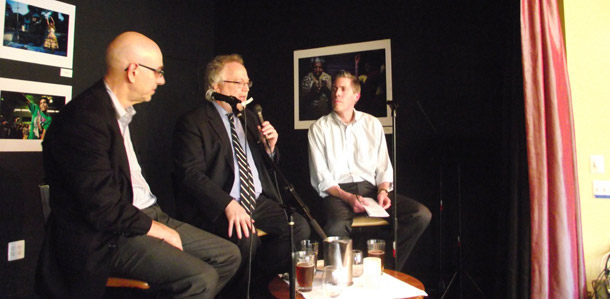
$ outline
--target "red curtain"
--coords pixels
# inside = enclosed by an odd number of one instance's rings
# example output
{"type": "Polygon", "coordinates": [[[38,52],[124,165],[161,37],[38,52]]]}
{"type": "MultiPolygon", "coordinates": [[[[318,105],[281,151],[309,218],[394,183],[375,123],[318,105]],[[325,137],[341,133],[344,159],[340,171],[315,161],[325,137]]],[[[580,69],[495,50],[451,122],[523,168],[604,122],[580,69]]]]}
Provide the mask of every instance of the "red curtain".
{"type": "Polygon", "coordinates": [[[586,298],[586,284],[582,243],[579,199],[575,169],[575,158],[570,91],[561,23],[556,0],[521,0],[521,31],[527,149],[528,154],[531,216],[531,298],[586,298]]]}

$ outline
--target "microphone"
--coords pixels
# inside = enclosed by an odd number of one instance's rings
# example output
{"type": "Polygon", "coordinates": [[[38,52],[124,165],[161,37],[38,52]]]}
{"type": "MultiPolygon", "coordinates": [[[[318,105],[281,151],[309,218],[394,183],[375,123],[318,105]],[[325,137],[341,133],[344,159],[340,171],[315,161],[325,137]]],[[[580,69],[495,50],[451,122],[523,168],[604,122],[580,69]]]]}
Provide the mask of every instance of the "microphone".
{"type": "Polygon", "coordinates": [[[255,112],[258,117],[260,123],[262,124],[264,121],[264,119],[262,113],[262,108],[259,104],[255,104],[253,107],[254,112],[255,112]]]}
{"type": "Polygon", "coordinates": [[[206,93],[205,98],[206,96],[206,99],[211,101],[213,100],[222,101],[228,103],[232,105],[236,105],[240,103],[241,103],[241,101],[233,96],[229,96],[221,94],[216,92],[212,89],[209,89],[206,93]]]}
{"type": "MultiPolygon", "coordinates": [[[[264,119],[262,113],[262,108],[259,104],[255,104],[253,107],[253,109],[256,114],[261,125],[262,127],[262,123],[264,122],[264,119]]],[[[266,136],[263,135],[263,137],[268,148],[271,148],[269,141],[266,136]]]]}

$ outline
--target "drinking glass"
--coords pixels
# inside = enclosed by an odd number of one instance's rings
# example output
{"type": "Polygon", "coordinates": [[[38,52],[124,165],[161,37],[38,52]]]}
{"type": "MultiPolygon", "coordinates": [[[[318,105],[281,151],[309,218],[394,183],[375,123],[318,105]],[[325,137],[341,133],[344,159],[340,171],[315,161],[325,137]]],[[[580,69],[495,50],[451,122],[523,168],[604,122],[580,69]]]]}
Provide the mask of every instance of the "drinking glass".
{"type": "Polygon", "coordinates": [[[297,251],[296,254],[296,289],[300,292],[307,292],[312,290],[312,288],[314,277],[314,253],[311,251],[297,251]]]}
{"type": "Polygon", "coordinates": [[[367,256],[370,257],[376,257],[380,258],[381,262],[381,272],[383,273],[384,269],[385,253],[386,243],[385,245],[385,240],[379,239],[370,239],[368,240],[367,241],[367,256]]]}
{"type": "Polygon", "coordinates": [[[314,272],[317,266],[319,247],[319,242],[312,240],[301,240],[300,243],[300,250],[303,251],[310,251],[314,252],[315,259],[314,264],[314,272]]]}
{"type": "Polygon", "coordinates": [[[341,272],[346,270],[333,265],[329,265],[324,267],[323,274],[323,287],[324,293],[328,296],[332,298],[338,297],[347,284],[346,280],[345,282],[346,275],[341,272]]]}
{"type": "Polygon", "coordinates": [[[363,271],[363,254],[362,250],[353,250],[352,253],[353,257],[353,261],[352,276],[354,277],[358,277],[362,275],[363,271]]]}

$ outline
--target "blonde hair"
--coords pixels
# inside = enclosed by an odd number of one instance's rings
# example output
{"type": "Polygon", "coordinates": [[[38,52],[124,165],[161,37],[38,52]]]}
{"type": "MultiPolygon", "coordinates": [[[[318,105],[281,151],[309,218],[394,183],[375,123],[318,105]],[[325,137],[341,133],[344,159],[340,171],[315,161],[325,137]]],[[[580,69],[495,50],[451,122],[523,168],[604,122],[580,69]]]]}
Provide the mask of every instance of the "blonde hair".
{"type": "Polygon", "coordinates": [[[355,93],[359,93],[361,92],[361,88],[360,81],[353,75],[349,72],[345,70],[340,70],[335,76],[335,81],[339,78],[346,78],[350,80],[351,82],[351,87],[354,92],[355,93]]]}

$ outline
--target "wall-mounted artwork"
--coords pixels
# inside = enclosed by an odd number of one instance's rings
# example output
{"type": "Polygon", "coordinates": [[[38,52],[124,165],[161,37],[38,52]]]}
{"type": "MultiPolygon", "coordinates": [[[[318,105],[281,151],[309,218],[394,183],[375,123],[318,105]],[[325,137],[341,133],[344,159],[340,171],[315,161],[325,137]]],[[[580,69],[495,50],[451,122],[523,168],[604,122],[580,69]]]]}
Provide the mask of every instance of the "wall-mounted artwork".
{"type": "Polygon", "coordinates": [[[340,70],[347,70],[358,78],[361,84],[361,96],[355,108],[360,111],[366,112],[375,116],[391,131],[392,122],[390,109],[386,102],[392,99],[391,47],[390,39],[382,40],[294,51],[294,105],[295,129],[307,129],[317,119],[332,111],[331,93],[332,89],[332,78],[340,70]]]}
{"type": "Polygon", "coordinates": [[[75,6],[57,1],[33,0],[0,0],[0,24],[3,35],[3,41],[0,50],[0,58],[54,66],[63,68],[72,69],[73,59],[74,28],[75,18],[75,6]]]}
{"type": "Polygon", "coordinates": [[[20,80],[0,78],[0,152],[42,151],[41,141],[53,119],[71,98],[71,86],[20,80]]]}

